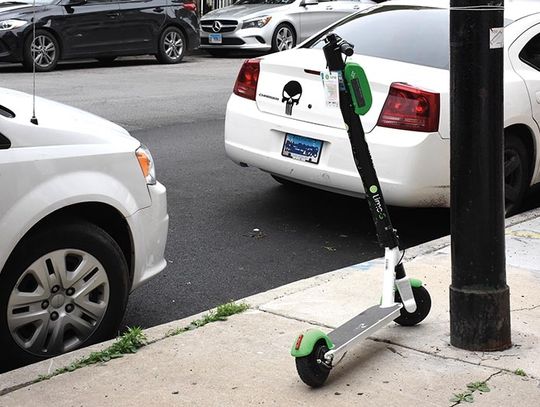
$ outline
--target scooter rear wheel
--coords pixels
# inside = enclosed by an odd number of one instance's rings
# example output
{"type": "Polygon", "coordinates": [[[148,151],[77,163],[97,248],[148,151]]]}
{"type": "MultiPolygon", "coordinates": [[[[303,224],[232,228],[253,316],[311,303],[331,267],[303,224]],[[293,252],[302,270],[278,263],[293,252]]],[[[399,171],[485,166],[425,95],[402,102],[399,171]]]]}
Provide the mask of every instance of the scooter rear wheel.
{"type": "Polygon", "coordinates": [[[323,364],[316,361],[319,360],[324,360],[325,353],[329,350],[324,340],[321,339],[316,343],[312,352],[306,356],[295,358],[297,371],[302,381],[309,386],[314,388],[321,387],[325,382],[330,372],[330,368],[323,364]]]}
{"type": "MultiPolygon", "coordinates": [[[[407,312],[405,308],[402,308],[400,312],[400,316],[393,320],[400,325],[405,326],[411,326],[415,325],[419,323],[426,318],[430,311],[431,307],[431,298],[429,292],[422,286],[418,287],[412,287],[413,295],[417,305],[416,311],[412,313],[407,312]]],[[[402,302],[401,297],[396,289],[395,298],[395,302],[402,302]]]]}

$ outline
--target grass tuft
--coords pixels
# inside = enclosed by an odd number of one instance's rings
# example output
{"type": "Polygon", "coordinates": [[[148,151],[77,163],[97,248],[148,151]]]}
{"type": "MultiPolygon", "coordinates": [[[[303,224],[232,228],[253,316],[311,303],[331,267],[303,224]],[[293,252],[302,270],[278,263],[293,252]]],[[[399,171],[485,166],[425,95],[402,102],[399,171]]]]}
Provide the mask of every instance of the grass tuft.
{"type": "Polygon", "coordinates": [[[527,374],[523,369],[519,368],[515,370],[514,374],[519,376],[526,377],[527,377],[527,374]]]}
{"type": "MultiPolygon", "coordinates": [[[[64,373],[71,372],[83,367],[95,364],[108,362],[113,359],[119,358],[127,354],[132,354],[137,352],[137,350],[147,344],[147,339],[143,331],[140,327],[131,327],[124,334],[117,338],[115,342],[107,348],[97,352],[93,352],[89,355],[61,368],[57,369],[52,373],[47,375],[40,375],[36,382],[47,380],[53,377],[64,373]]],[[[192,321],[188,326],[171,330],[166,335],[165,337],[174,336],[187,331],[201,327],[212,322],[227,320],[229,316],[243,312],[249,308],[248,304],[231,302],[219,306],[214,310],[206,314],[200,319],[192,321]]]]}
{"type": "Polygon", "coordinates": [[[78,360],[64,367],[57,369],[52,373],[48,375],[42,375],[38,377],[38,381],[47,380],[53,377],[64,373],[73,371],[83,367],[99,363],[104,363],[114,359],[119,358],[126,354],[131,354],[135,352],[146,344],[146,338],[143,331],[140,327],[131,327],[124,334],[117,338],[113,344],[104,350],[93,352],[88,356],[78,360]]]}
{"type": "Polygon", "coordinates": [[[245,303],[240,303],[228,302],[230,303],[223,304],[219,306],[215,309],[204,315],[199,319],[192,321],[188,326],[174,329],[170,330],[167,334],[168,337],[177,335],[193,329],[199,328],[211,322],[224,321],[229,317],[233,315],[241,313],[249,309],[249,305],[245,303]]]}

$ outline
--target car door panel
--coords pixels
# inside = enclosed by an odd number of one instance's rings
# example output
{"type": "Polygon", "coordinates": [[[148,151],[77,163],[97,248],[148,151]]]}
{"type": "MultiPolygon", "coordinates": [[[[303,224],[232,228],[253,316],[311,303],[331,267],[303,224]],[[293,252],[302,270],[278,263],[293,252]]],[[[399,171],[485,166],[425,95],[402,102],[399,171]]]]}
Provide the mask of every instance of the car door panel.
{"type": "Polygon", "coordinates": [[[89,56],[108,52],[118,47],[118,23],[119,15],[118,6],[107,0],[88,0],[86,3],[74,6],[65,6],[63,16],[59,18],[58,25],[62,39],[63,53],[64,58],[76,57],[80,55],[89,56]]]}
{"type": "Polygon", "coordinates": [[[122,0],[117,2],[120,12],[120,18],[119,23],[121,27],[121,37],[126,51],[148,52],[152,53],[157,51],[158,38],[165,23],[166,17],[167,0],[122,0]]]}

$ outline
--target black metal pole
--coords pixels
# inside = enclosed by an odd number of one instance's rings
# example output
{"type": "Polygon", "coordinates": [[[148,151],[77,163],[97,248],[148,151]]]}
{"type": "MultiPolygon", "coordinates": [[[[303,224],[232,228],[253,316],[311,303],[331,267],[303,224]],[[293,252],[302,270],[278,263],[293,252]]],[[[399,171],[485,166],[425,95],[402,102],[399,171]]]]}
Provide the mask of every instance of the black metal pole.
{"type": "Polygon", "coordinates": [[[509,289],[506,283],[504,228],[503,123],[503,64],[502,29],[504,25],[503,0],[451,0],[450,23],[450,114],[451,136],[451,198],[452,282],[450,288],[450,324],[451,344],[460,348],[479,351],[503,350],[511,346],[510,323],[509,289]]]}

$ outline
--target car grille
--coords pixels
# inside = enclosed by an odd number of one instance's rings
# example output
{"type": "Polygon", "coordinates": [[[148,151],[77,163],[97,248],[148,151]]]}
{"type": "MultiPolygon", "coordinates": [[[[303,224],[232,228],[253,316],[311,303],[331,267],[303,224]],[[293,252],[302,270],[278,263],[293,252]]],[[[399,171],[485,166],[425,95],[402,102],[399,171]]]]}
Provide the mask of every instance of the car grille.
{"type": "Polygon", "coordinates": [[[218,47],[221,45],[241,45],[246,43],[241,39],[239,38],[225,38],[227,37],[222,38],[222,43],[220,44],[209,44],[209,40],[210,39],[202,37],[204,38],[201,38],[201,45],[210,45],[218,47]]]}
{"type": "Polygon", "coordinates": [[[233,20],[205,20],[200,23],[203,31],[211,33],[221,33],[230,32],[234,31],[237,27],[239,21],[233,20]],[[215,25],[216,21],[218,23],[219,29],[215,25]]]}

